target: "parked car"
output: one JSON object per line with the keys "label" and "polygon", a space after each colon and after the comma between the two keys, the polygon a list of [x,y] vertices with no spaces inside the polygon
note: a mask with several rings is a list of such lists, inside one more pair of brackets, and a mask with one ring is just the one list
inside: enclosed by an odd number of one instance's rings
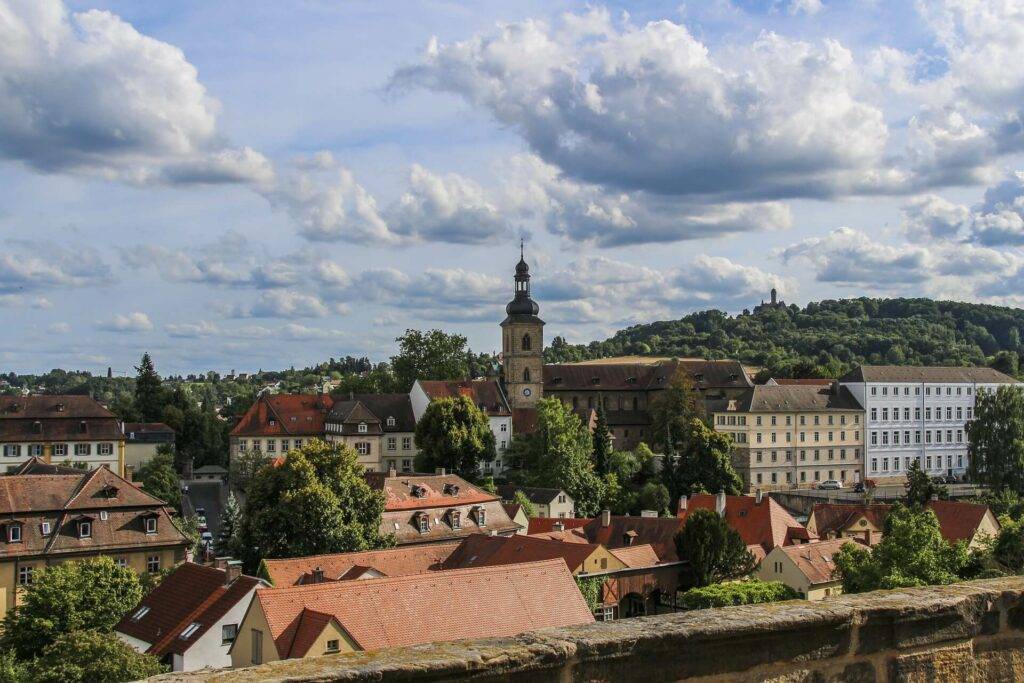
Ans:
{"label": "parked car", "polygon": [[832,479],[821,482],[818,488],[822,490],[841,490],[843,487],[842,481]]}
{"label": "parked car", "polygon": [[199,506],[195,508],[195,513],[199,516],[201,517],[205,515],[205,508],[201,506]]}
{"label": "parked car", "polygon": [[206,517],[200,513],[197,518],[198,526],[201,528],[207,528],[208,525]]}
{"label": "parked car", "polygon": [[213,540],[212,533],[208,531],[201,532],[200,538],[203,544],[207,545],[212,544]]}
{"label": "parked car", "polygon": [[858,493],[862,493],[865,491],[865,487],[863,482],[856,482],[853,488],[853,492]]}

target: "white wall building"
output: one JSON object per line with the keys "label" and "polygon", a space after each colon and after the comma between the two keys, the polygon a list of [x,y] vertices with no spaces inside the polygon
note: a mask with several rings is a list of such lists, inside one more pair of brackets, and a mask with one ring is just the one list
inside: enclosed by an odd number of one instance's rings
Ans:
{"label": "white wall building", "polygon": [[911,463],[917,458],[922,469],[931,475],[949,474],[960,476],[966,471],[968,463],[968,443],[965,424],[973,418],[975,397],[979,391],[992,390],[1003,384],[1016,383],[1014,379],[991,368],[968,367],[861,366],[838,380],[858,399],[865,411],[864,478],[883,482],[888,479],[903,480]]}

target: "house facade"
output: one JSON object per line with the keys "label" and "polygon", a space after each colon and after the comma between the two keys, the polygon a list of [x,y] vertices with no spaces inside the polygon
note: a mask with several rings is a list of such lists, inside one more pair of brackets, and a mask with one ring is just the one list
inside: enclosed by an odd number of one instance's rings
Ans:
{"label": "house facade", "polygon": [[834,539],[800,545],[776,547],[762,560],[754,574],[756,578],[766,581],[779,581],[796,591],[800,597],[809,600],[819,600],[842,593],[842,581],[835,573],[834,555],[844,546],[856,542],[849,539]]}
{"label": "house facade", "polygon": [[528,487],[509,485],[500,485],[498,489],[498,493],[506,503],[514,503],[516,492],[522,492],[534,507],[538,517],[547,518],[557,518],[566,519],[575,517],[575,502],[564,490],[553,488]]}
{"label": "house facade", "polygon": [[125,439],[125,469],[128,474],[135,474],[156,455],[158,449],[163,445],[175,445],[176,433],[172,428],[163,423],[156,422],[154,423],[124,423],[123,428]]}
{"label": "house facade", "polygon": [[415,419],[409,394],[352,394],[346,399],[336,399],[325,419],[325,439],[329,442],[339,442],[351,446],[357,453],[361,464],[369,471],[385,472],[391,469],[401,472],[412,472],[415,453]]}
{"label": "house facade", "polygon": [[736,398],[712,402],[709,412],[714,429],[733,437],[732,463],[749,491],[810,487],[826,480],[837,480],[849,485],[862,480],[864,441],[863,409],[850,390],[833,383],[828,385],[758,385]]}
{"label": "house facade", "polygon": [[325,420],[334,403],[330,395],[312,394],[265,394],[258,397],[231,431],[229,438],[230,457],[234,458],[242,453],[254,451],[264,454],[269,458],[275,458],[293,448],[299,448],[310,439],[323,439],[325,434]]}
{"label": "house facade", "polygon": [[[819,503],[813,507],[807,523],[808,530],[824,539],[849,538],[873,547],[884,538],[885,520],[892,506],[884,504]],[[931,500],[924,505],[935,514],[943,538],[950,543],[964,542],[971,548],[979,548],[999,534],[1000,526],[990,509],[985,505],[957,501]]]}
{"label": "house facade", "polygon": [[125,472],[125,437],[120,424],[114,414],[88,396],[70,395],[30,395],[26,396],[0,396],[0,468],[9,473],[34,457],[49,463],[66,463],[89,469],[105,467],[123,476]]}
{"label": "house facade", "polygon": [[941,475],[964,476],[968,465],[968,445],[965,426],[973,417],[975,398],[979,391],[993,391],[1001,385],[1017,383],[1014,379],[991,368],[971,367],[861,366],[839,379],[865,409],[864,477],[880,483],[900,483],[905,481],[907,469],[915,459],[930,476]]}
{"label": "house facade", "polygon": [[[165,504],[105,467],[87,471],[69,472],[64,468],[54,468],[52,474],[9,474],[0,478],[0,617],[17,604],[19,591],[33,582],[35,572],[47,566],[66,561],[109,555],[119,566],[131,568],[138,573],[157,573],[185,561],[190,542],[174,523]],[[34,469],[45,471],[46,465]]]}

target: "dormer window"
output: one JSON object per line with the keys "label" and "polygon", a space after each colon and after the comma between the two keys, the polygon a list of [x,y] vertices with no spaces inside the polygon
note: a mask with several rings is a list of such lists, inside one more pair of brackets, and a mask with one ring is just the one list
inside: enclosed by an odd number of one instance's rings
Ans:
{"label": "dormer window", "polygon": [[33,433],[39,434],[42,433],[42,426],[41,421],[33,421],[32,429]]}
{"label": "dormer window", "polygon": [[444,491],[445,495],[457,496],[459,492],[459,486],[455,484],[451,483],[446,483],[444,486]]}
{"label": "dormer window", "polygon": [[269,426],[276,426],[276,420],[274,419],[270,419],[269,422]]}
{"label": "dormer window", "polygon": [[51,526],[50,522],[42,522],[40,531],[42,536],[48,536],[51,532]]}
{"label": "dormer window", "polygon": [[426,494],[426,489],[420,485],[414,484],[410,487],[410,492],[412,496],[417,497],[424,497]]}
{"label": "dormer window", "polygon": [[358,424],[357,429],[358,433],[367,433],[368,431],[368,427],[366,423],[362,422]]}
{"label": "dormer window", "polygon": [[108,485],[100,490],[100,495],[105,498],[115,498],[118,493],[118,488],[112,485]]}
{"label": "dormer window", "polygon": [[396,425],[396,421],[394,417],[393,416],[389,416],[386,421],[387,426],[390,427],[395,427]]}
{"label": "dormer window", "polygon": [[457,530],[461,529],[461,515],[460,511],[456,510],[450,510],[449,513],[449,522],[453,530]]}
{"label": "dormer window", "polygon": [[146,517],[144,521],[145,529],[146,534],[153,534],[157,533],[158,518],[155,515]]}
{"label": "dormer window", "polygon": [[429,518],[426,512],[419,512],[416,517],[416,522],[419,533],[424,534],[429,533]]}
{"label": "dormer window", "polygon": [[12,524],[7,527],[7,541],[10,543],[18,543],[22,541],[22,528],[21,524]]}
{"label": "dormer window", "polygon": [[86,421],[83,420],[79,422],[79,433],[86,433],[87,429],[87,425]]}
{"label": "dormer window", "polygon": [[486,512],[483,507],[477,505],[474,510],[475,521],[479,527],[486,527]]}
{"label": "dormer window", "polygon": [[80,520],[78,523],[78,536],[80,539],[91,538],[92,534],[91,520]]}

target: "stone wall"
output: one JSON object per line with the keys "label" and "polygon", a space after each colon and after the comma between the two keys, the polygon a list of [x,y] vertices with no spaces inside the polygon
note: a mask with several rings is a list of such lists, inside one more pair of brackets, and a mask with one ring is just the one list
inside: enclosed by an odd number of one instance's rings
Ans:
{"label": "stone wall", "polygon": [[770,681],[792,683],[835,681],[1024,681],[1024,577],[1014,577],[935,587],[897,590],[845,596],[819,602],[796,601],[672,614],[539,631],[515,637],[433,644],[392,650],[285,661],[259,667],[215,673],[169,674],[158,678],[162,681],[399,681],[507,681],[527,683],[585,681],[642,681],[646,683],[694,678],[710,681]]}

